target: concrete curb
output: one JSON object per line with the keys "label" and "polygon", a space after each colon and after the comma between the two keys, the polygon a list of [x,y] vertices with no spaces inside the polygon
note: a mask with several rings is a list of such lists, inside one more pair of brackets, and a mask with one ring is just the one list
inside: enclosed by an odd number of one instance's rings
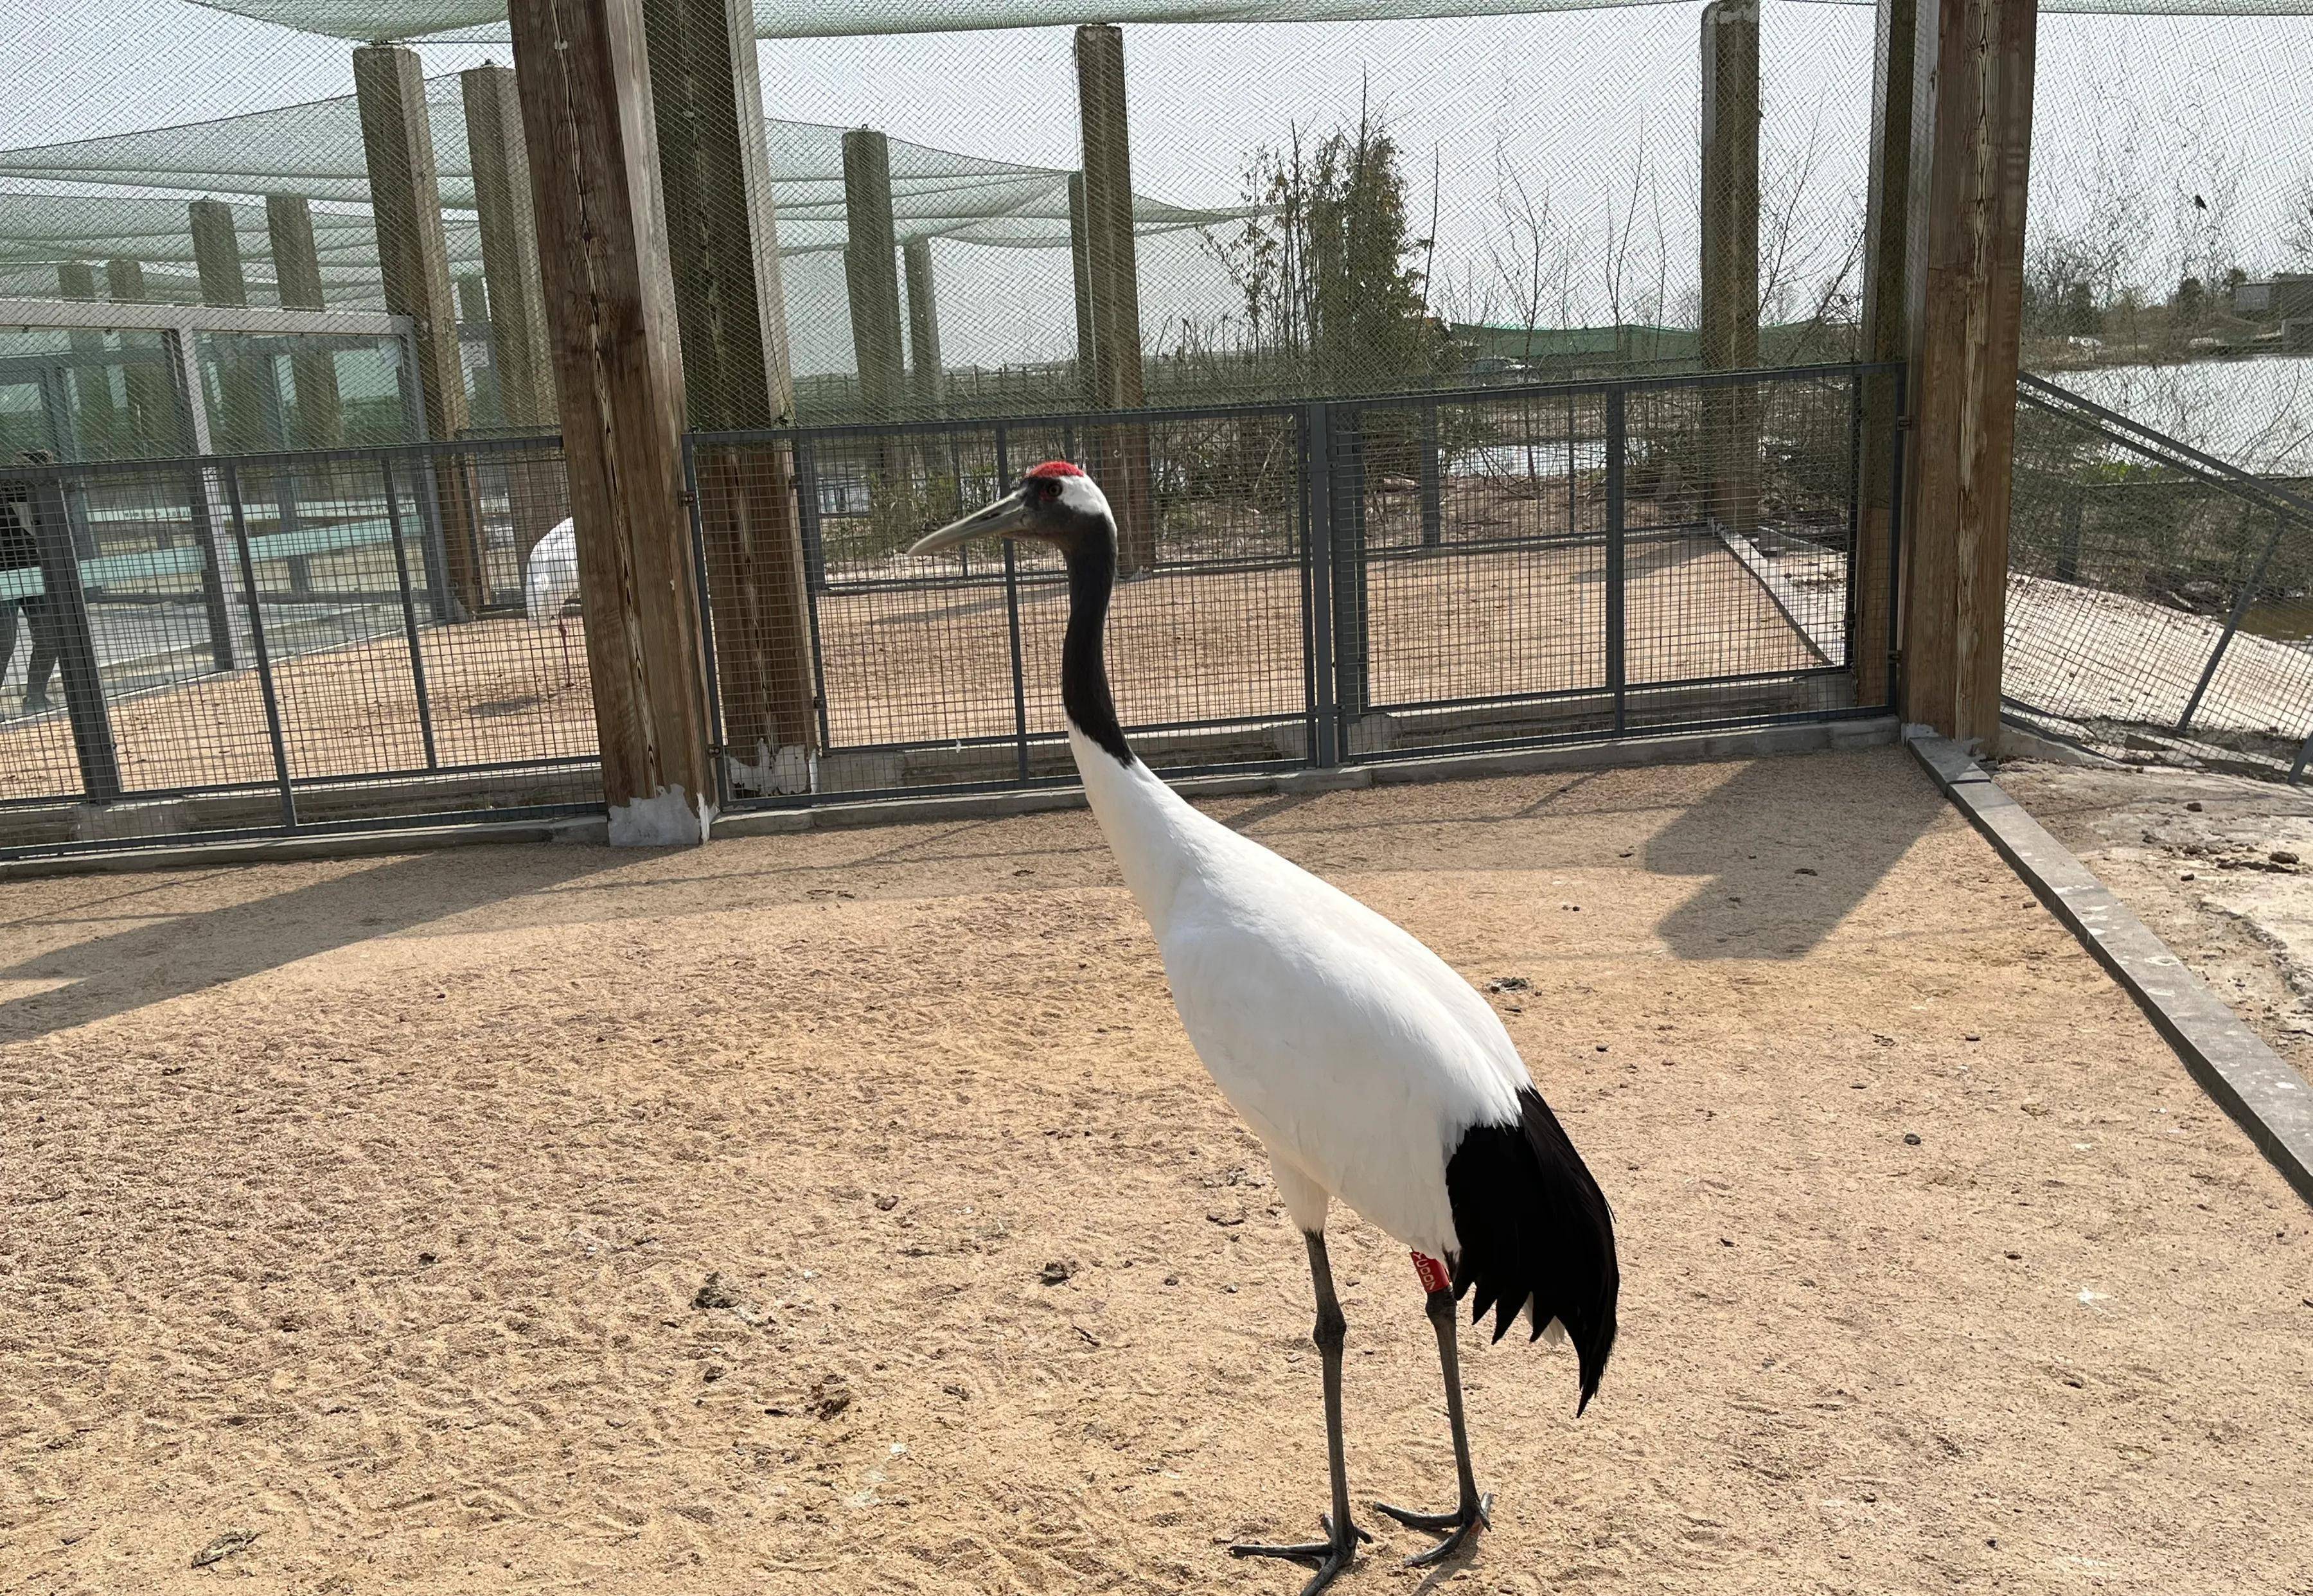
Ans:
{"label": "concrete curb", "polygon": [[1905,742],[1939,786],[2041,899],[2135,1000],[2196,1080],[2304,1198],[2313,1203],[2313,1089],[2183,965],[2152,931],[2062,844],[2036,821],[1956,744],[1919,728],[1907,728]]}
{"label": "concrete curb", "polygon": [[[1891,716],[1408,759],[1333,769],[1181,779],[1172,785],[1192,798],[1236,795],[1297,795],[1387,785],[1543,772],[1691,763],[1881,746],[1896,741],[1899,727]],[[607,819],[597,814],[552,820],[374,831],[111,851],[0,860],[0,882],[43,877],[407,853],[443,847],[541,842],[607,846]],[[882,824],[980,819],[1081,808],[1086,801],[1081,787],[1056,786],[1022,790],[849,802],[731,813],[715,819],[710,838],[758,836]]]}

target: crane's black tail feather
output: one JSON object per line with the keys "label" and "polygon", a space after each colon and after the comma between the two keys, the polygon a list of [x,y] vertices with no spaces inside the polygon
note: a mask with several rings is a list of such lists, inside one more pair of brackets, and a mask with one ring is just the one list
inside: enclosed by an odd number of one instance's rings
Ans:
{"label": "crane's black tail feather", "polygon": [[1499,1341],[1522,1309],[1528,1312],[1535,1337],[1554,1319],[1562,1325],[1579,1356],[1581,1412],[1596,1390],[1615,1340],[1619,1273],[1610,1207],[1597,1185],[1543,1098],[1529,1087],[1519,1091],[1517,1121],[1471,1127],[1450,1155],[1445,1176],[1460,1249],[1449,1260],[1456,1300],[1474,1291],[1473,1320],[1495,1309],[1494,1340]]}

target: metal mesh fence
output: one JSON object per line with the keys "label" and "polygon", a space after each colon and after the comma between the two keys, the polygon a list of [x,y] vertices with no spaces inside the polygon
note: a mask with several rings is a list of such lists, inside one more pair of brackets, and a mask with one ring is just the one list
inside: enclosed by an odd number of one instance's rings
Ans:
{"label": "metal mesh fence", "polygon": [[814,769],[766,763],[756,716],[723,711],[728,803],[799,801],[810,794],[880,795],[1071,779],[1056,672],[1068,594],[1057,557],[1030,542],[910,560],[901,551],[927,528],[997,496],[1029,464],[1050,456],[1092,462],[1119,515],[1121,568],[1108,650],[1121,716],[1145,758],[1163,771],[1209,772],[1867,711],[1883,701],[1855,684],[1859,640],[1886,636],[1887,594],[1863,585],[1855,556],[1856,416],[1868,368],[1835,366],[1764,379],[1672,378],[1339,403],[1142,412],[1091,424],[1079,418],[798,429],[694,438],[694,466],[717,680],[730,696],[733,660],[782,645],[737,615],[744,564],[706,530],[739,518],[738,501],[790,481],[805,548],[819,753]]}
{"label": "metal mesh fence", "polygon": [[2302,595],[2313,579],[2313,507],[2302,483],[2251,476],[2045,381],[2027,381],[2018,418],[2003,689],[2010,709],[2036,728],[2128,759],[2214,761],[2270,774],[2290,770],[2313,724],[2313,656],[2297,643],[2308,629]]}
{"label": "metal mesh fence", "polygon": [[503,816],[601,802],[580,622],[559,615],[576,582],[524,603],[527,546],[565,516],[558,448],[500,445],[13,469],[0,493],[0,849],[125,837],[271,830],[488,811]]}

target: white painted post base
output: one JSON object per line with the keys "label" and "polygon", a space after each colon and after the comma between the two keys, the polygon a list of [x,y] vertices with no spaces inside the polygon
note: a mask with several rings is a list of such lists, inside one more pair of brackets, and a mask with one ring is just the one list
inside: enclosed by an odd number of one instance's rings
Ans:
{"label": "white painted post base", "polygon": [[774,751],[767,742],[759,739],[752,763],[733,753],[726,756],[729,779],[734,789],[759,796],[805,794],[814,791],[818,757],[801,745],[786,745]]}
{"label": "white painted post base", "polygon": [[707,842],[715,815],[713,801],[703,796],[694,799],[680,787],[661,789],[652,797],[610,807],[608,821],[608,841],[612,847],[675,847],[698,845]]}

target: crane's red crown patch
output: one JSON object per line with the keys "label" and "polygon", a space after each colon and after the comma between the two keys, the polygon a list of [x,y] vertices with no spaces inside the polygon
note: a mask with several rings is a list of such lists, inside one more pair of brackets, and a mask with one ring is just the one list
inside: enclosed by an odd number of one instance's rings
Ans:
{"label": "crane's red crown patch", "polygon": [[1068,461],[1056,460],[1042,463],[1029,469],[1025,474],[1026,479],[1036,480],[1069,477],[1080,477],[1086,474],[1081,468]]}

